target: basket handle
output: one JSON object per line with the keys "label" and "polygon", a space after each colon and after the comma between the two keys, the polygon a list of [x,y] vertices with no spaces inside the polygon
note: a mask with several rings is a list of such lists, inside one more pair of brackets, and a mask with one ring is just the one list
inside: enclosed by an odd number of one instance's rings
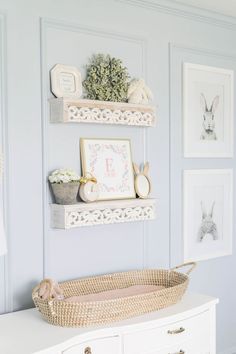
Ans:
{"label": "basket handle", "polygon": [[171,271],[175,271],[176,270],[187,266],[191,266],[191,268],[185,273],[188,275],[193,271],[197,264],[195,263],[197,262],[186,262],[188,263],[184,263],[175,267],[171,269]]}

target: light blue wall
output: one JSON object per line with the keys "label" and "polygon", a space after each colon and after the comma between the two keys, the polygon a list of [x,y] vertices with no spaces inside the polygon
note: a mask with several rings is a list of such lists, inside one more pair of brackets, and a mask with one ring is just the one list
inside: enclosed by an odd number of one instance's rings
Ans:
{"label": "light blue wall", "polygon": [[[183,168],[215,168],[234,167],[234,159],[195,160],[182,158],[182,117],[181,96],[182,84],[181,77],[182,63],[186,61],[234,69],[236,65],[236,51],[235,44],[236,20],[214,15],[214,19],[207,13],[180,6],[173,8],[170,1],[60,0],[0,0],[0,22],[6,46],[0,46],[0,59],[7,59],[7,70],[1,70],[1,80],[5,78],[6,85],[1,85],[0,98],[1,105],[6,104],[1,111],[3,125],[7,180],[5,184],[9,254],[5,259],[0,258],[0,313],[31,307],[31,288],[45,276],[61,280],[96,274],[146,267],[168,267],[182,262],[182,211],[181,176]],[[158,218],[148,223],[138,223],[111,225],[65,231],[50,229],[49,196],[46,181],[48,172],[57,167],[71,167],[80,171],[79,150],[79,137],[131,137],[134,160],[140,162],[150,160],[153,185],[153,196],[158,198]],[[151,129],[116,126],[76,125],[51,125],[49,121],[47,98],[51,97],[49,87],[49,69],[57,62],[79,67],[84,73],[84,65],[93,52],[106,52],[122,58],[132,76],[144,77],[153,91],[158,109],[157,127]],[[219,352],[234,353],[230,348],[236,347],[236,309],[234,280],[236,280],[236,257],[234,255],[200,263],[192,278],[191,289],[221,298],[217,316]],[[4,19],[7,28],[3,33]]]}

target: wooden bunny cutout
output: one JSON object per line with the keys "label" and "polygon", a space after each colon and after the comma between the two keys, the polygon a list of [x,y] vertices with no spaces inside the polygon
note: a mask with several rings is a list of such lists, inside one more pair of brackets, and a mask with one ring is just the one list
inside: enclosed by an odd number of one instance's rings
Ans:
{"label": "wooden bunny cutout", "polygon": [[149,164],[147,161],[144,165],[142,173],[140,170],[137,164],[133,163],[133,167],[135,174],[135,190],[138,197],[143,199],[147,198],[150,193],[151,189],[151,182],[148,176],[149,168]]}

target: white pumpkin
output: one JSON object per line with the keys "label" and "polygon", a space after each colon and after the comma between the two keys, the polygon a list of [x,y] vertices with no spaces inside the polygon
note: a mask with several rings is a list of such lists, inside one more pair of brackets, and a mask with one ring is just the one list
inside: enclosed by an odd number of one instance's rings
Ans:
{"label": "white pumpkin", "polygon": [[96,178],[87,176],[88,177],[83,177],[80,179],[80,183],[79,194],[81,199],[85,202],[94,202],[98,199],[99,193],[99,189]]}

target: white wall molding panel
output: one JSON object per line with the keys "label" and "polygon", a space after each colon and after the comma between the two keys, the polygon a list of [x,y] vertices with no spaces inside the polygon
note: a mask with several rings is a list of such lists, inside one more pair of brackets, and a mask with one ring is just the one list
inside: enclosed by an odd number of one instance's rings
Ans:
{"label": "white wall molding panel", "polygon": [[[0,14],[0,150],[2,165],[1,169],[0,180],[0,211],[2,214],[3,221],[7,239],[9,235],[8,212],[8,187],[8,146],[9,144],[7,130],[7,107],[6,102],[7,96],[7,80],[6,76],[7,62],[7,53],[6,49],[7,44],[6,25],[6,18],[5,14]],[[3,312],[11,310],[10,297],[9,268],[9,255],[0,256],[0,313]],[[9,238],[7,241],[9,242]]]}
{"label": "white wall molding panel", "polygon": [[[1,43],[0,48],[0,70],[1,82],[0,93],[1,117],[0,132],[5,158],[4,190],[3,194],[9,251],[7,257],[0,259],[0,313],[24,309],[32,306],[31,290],[45,276],[61,281],[87,276],[143,268],[165,268],[183,262],[182,225],[182,186],[180,182],[183,169],[220,168],[235,169],[235,159],[182,159],[182,66],[185,61],[195,64],[210,65],[236,70],[236,54],[235,41],[236,19],[183,4],[179,1],[161,0],[86,0],[59,0],[0,0],[0,13],[6,14],[4,35],[4,16],[0,16]],[[157,217],[150,221],[110,223],[89,227],[53,228],[51,222],[51,209],[52,199],[48,182],[48,175],[57,168],[71,168],[81,175],[80,154],[80,138],[130,138],[133,161],[140,165],[146,161],[150,162],[150,175],[152,189],[150,197],[157,200]],[[66,123],[50,122],[50,99],[57,100],[51,93],[49,71],[57,64],[78,67],[83,80],[90,57],[96,53],[104,53],[121,59],[133,78],[143,78],[154,95],[153,105],[156,110],[157,123],[149,126],[118,124]],[[236,248],[233,244],[233,255],[199,263],[191,281],[191,287],[194,291],[219,297],[217,335],[217,352],[227,353],[236,346],[235,336],[231,329],[235,327],[235,301],[228,276],[229,268],[236,279]]]}
{"label": "white wall molding panel", "polygon": [[[43,151],[47,151],[55,138],[51,138],[59,128],[51,124],[48,109],[49,104],[48,99],[52,96],[49,90],[48,72],[54,64],[55,59],[52,61],[53,52],[51,52],[52,47],[50,44],[54,36],[63,34],[69,39],[72,35],[78,42],[78,52],[77,56],[81,63],[81,68],[83,68],[83,64],[96,49],[93,49],[95,45],[106,48],[113,47],[115,51],[119,48],[129,52],[127,60],[132,71],[132,55],[136,56],[138,59],[135,65],[136,75],[145,78],[147,70],[147,40],[143,37],[122,33],[119,31],[109,31],[93,25],[89,26],[79,25],[72,23],[41,18],[41,36],[42,80],[43,134]],[[46,277],[50,272],[50,267],[48,260],[52,251],[48,236],[48,232],[55,235],[57,234],[51,227],[51,222],[49,216],[49,206],[48,208],[49,199],[48,186],[45,184],[44,191],[44,252],[45,256],[44,271]],[[124,135],[132,138],[133,151],[138,144],[139,146],[139,153],[143,161],[146,157],[146,128],[139,127],[125,132],[125,128],[121,130],[117,128],[115,135]],[[74,139],[74,145],[78,147],[73,152],[74,165],[78,166],[80,153],[78,148],[79,141],[79,137],[89,135],[91,131],[89,127],[78,126],[74,131],[72,139]],[[137,231],[138,246],[137,251],[143,253],[141,266],[144,266],[145,252],[147,239],[146,235],[145,222],[143,222],[143,227],[134,227]],[[55,167],[52,156],[49,162],[48,154],[43,153],[43,163],[44,179],[47,179],[48,172]],[[79,50],[80,43],[84,48],[84,59],[80,59],[81,53]],[[119,240],[119,230],[113,234],[122,248],[122,245]],[[73,53],[75,45],[71,42],[71,48],[67,48]],[[102,124],[101,129],[105,132],[105,136],[112,133],[106,133],[106,128]],[[70,61],[71,57],[68,51],[66,61]],[[96,232],[102,233],[103,227]],[[90,49],[86,43],[88,41],[91,45]],[[99,50],[107,52],[109,49]],[[71,150],[70,155],[72,152],[70,146],[67,147]],[[96,129],[94,125],[93,130]]]}
{"label": "white wall molding panel", "polygon": [[183,2],[168,0],[115,0],[115,1],[124,3],[129,4],[136,7],[138,6],[147,9],[156,11],[162,13],[176,16],[186,18],[184,19],[190,20],[207,23],[208,24],[217,26],[235,31],[236,29],[236,18],[215,12],[210,11],[196,6],[184,4]]}
{"label": "white wall molding panel", "polygon": [[[69,61],[75,47],[73,42],[69,43],[72,36],[78,44],[77,62],[81,61],[80,69],[84,67],[83,63],[85,63],[89,56],[95,52],[94,45],[98,47],[97,51],[101,51],[101,47],[107,48],[102,51],[109,52],[109,46],[116,48],[118,46],[122,47],[130,52],[127,58],[130,62],[129,67],[132,67],[132,51],[138,59],[136,69],[140,76],[145,78],[147,69],[146,59],[147,57],[147,40],[143,37],[121,33],[120,30],[116,31],[105,30],[99,27],[79,25],[65,21],[41,18],[41,49],[42,81],[42,107],[43,113],[42,117],[43,131],[43,150],[46,151],[52,146],[54,139],[54,135],[59,128],[50,123],[50,116],[48,112],[48,98],[52,97],[49,89],[48,72],[54,64],[56,59],[52,59],[55,53],[52,50],[53,36],[60,36],[62,33],[67,41],[66,47],[70,43],[67,54],[65,53],[67,58],[60,61]],[[52,255],[57,257],[51,249],[52,246],[48,234],[57,236],[57,232],[51,228],[51,222],[49,216],[49,193],[48,186],[44,185],[44,216],[45,220],[44,225],[44,273],[46,277],[51,273],[50,266],[48,262]],[[91,131],[89,127],[79,125],[77,129],[74,129],[74,145],[77,149],[73,152],[69,143],[68,148],[68,153],[74,161],[72,163],[77,170],[80,153],[78,147],[79,139],[84,131],[84,136],[88,136]],[[140,144],[140,156],[146,157],[146,129],[138,127],[134,132],[129,130],[129,134]],[[137,252],[145,252],[146,235],[145,228],[145,221],[142,228],[136,226],[138,243]],[[44,180],[47,179],[48,172],[54,168],[54,161],[55,157],[44,153],[43,162]],[[121,245],[118,247],[123,247],[121,241],[119,241],[119,231],[113,233],[117,241]],[[125,134],[125,128],[119,131],[117,130],[116,134]],[[84,46],[83,60],[81,53],[80,45]],[[103,126],[101,128],[105,133],[105,137],[109,134]],[[99,234],[103,232],[103,227],[97,231]],[[141,262],[144,262],[145,255],[143,255]],[[66,239],[64,239],[65,245],[67,244]],[[89,48],[87,42],[91,43]],[[93,127],[94,134],[97,133]],[[83,234],[88,232],[80,231]],[[137,145],[135,141],[131,143]]]}

